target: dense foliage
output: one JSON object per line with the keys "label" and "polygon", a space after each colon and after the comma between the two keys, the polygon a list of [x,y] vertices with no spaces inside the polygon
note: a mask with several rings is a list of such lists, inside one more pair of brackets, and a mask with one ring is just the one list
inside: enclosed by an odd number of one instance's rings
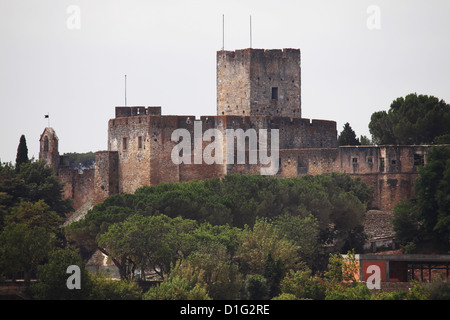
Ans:
{"label": "dense foliage", "polygon": [[13,208],[19,205],[21,201],[37,202],[41,200],[45,202],[49,207],[61,217],[73,210],[71,199],[63,199],[63,186],[51,167],[46,166],[45,161],[30,161],[20,165],[19,171],[13,165],[6,163],[0,165],[0,213],[6,214]]}
{"label": "dense foliage", "polygon": [[388,111],[378,111],[373,113],[369,125],[369,129],[372,136],[372,141],[377,144],[401,144],[405,145],[416,144],[427,144],[450,143],[450,105],[439,99],[433,96],[410,94],[405,97],[398,98],[392,102]]}
{"label": "dense foliage", "polygon": [[[164,215],[173,219],[179,217],[213,225],[227,225],[238,228],[253,228],[257,218],[274,219],[291,238],[300,243],[299,253],[313,266],[322,245],[333,243],[340,252],[353,248],[360,248],[364,240],[361,228],[364,214],[371,197],[371,189],[358,179],[352,179],[343,173],[317,176],[305,176],[299,179],[295,178],[276,179],[263,176],[228,175],[222,179],[216,179],[169,184],[140,188],[133,194],[113,195],[88,213],[86,218],[70,226],[67,230],[71,240],[89,253],[99,248],[105,252],[109,250],[99,242],[101,235],[115,229],[110,229],[112,225],[122,223],[132,215],[139,215],[145,217]],[[292,228],[294,223],[299,229]],[[310,236],[307,242],[305,236]]]}
{"label": "dense foliage", "polygon": [[[339,135],[337,141],[339,146],[360,145],[361,145],[361,143],[357,137],[356,134],[348,122],[344,125],[343,129]],[[367,141],[364,142],[367,143]]]}
{"label": "dense foliage", "polygon": [[60,226],[66,213],[70,212],[72,208],[70,200],[64,200],[62,194],[63,186],[55,175],[52,168],[47,167],[43,161],[25,161],[15,167],[10,164],[0,164],[0,278],[9,277],[15,278],[21,274],[27,283],[36,274],[38,266],[46,261],[50,252],[54,249],[65,245],[65,238]]}
{"label": "dense foliage", "polygon": [[[439,278],[426,288],[418,283],[408,292],[374,294],[362,283],[355,281],[357,271],[354,256],[364,242],[362,223],[372,192],[362,181],[343,174],[333,174],[280,179],[263,176],[229,175],[222,179],[166,184],[141,188],[133,194],[114,195],[88,212],[85,218],[66,227],[61,227],[67,212],[71,210],[70,202],[62,199],[62,187],[52,170],[42,162],[32,160],[21,164],[19,170],[10,164],[0,164],[0,280],[24,278],[29,287],[28,294],[35,299],[197,299],[275,299],[279,300],[314,299],[444,299],[449,296],[450,284]],[[447,149],[436,149],[430,153],[429,162],[421,171],[416,191],[418,201],[402,204],[409,227],[422,232],[434,233],[436,240],[445,237],[448,230],[448,199],[449,155]],[[86,261],[96,249],[108,256],[119,270],[120,281],[87,272]],[[68,278],[67,269],[71,265],[80,266],[81,290],[68,290],[66,283]],[[139,285],[137,279],[158,280],[145,292]],[[405,237],[411,236],[405,228]],[[407,216],[411,211],[418,215]],[[346,259],[340,254],[347,252]],[[38,280],[29,284],[32,278]]]}
{"label": "dense foliage", "polygon": [[439,146],[431,148],[427,155],[427,161],[426,165],[419,169],[419,176],[415,183],[415,198],[400,202],[394,209],[394,216],[393,225],[397,239],[411,251],[420,249],[419,247],[425,244],[430,245],[436,250],[446,253],[450,250],[450,147]]}

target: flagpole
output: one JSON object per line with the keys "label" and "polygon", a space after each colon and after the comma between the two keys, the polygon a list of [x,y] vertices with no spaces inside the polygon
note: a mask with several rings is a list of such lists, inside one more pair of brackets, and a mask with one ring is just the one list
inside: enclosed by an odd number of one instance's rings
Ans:
{"label": "flagpole", "polygon": [[225,33],[224,29],[225,27],[224,15],[223,13],[222,20],[222,52],[223,52],[225,47],[224,46],[224,41],[225,43],[224,37],[224,33]]}
{"label": "flagpole", "polygon": [[250,14],[250,48],[252,48],[252,19]]}

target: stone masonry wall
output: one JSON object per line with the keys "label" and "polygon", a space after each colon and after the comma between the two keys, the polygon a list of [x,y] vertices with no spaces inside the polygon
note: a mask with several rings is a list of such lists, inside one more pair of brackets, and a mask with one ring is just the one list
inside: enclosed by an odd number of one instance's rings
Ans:
{"label": "stone masonry wall", "polygon": [[68,167],[60,167],[58,171],[58,177],[60,181],[64,184],[63,191],[63,198],[69,198],[73,200],[73,207],[75,211],[88,201],[93,198],[94,188],[94,179],[95,169],[86,169],[80,172],[76,169],[72,169]]}
{"label": "stone masonry wall", "polygon": [[250,60],[251,58],[248,51],[238,50],[234,52],[226,51],[217,51],[217,115],[250,115]]}
{"label": "stone masonry wall", "polygon": [[[413,185],[417,175],[417,167],[425,163],[427,146],[355,146],[337,147],[337,134],[335,121],[313,120],[289,117],[259,116],[234,116],[230,115],[204,116],[197,120],[194,116],[166,116],[160,114],[160,108],[151,112],[142,107],[121,107],[116,110],[117,117],[109,121],[108,129],[108,151],[96,153],[96,159],[94,203],[102,202],[108,196],[115,193],[132,193],[141,186],[172,182],[199,180],[224,176],[231,173],[252,174],[260,174],[261,163],[249,164],[249,148],[247,143],[245,164],[226,163],[226,129],[241,129],[245,132],[252,128],[258,133],[260,129],[267,129],[269,133],[274,129],[279,129],[279,170],[275,177],[299,177],[305,174],[313,175],[334,172],[347,173],[354,177],[359,177],[374,189],[372,208],[389,211],[399,201],[413,196]],[[203,135],[209,129],[218,129],[224,138],[222,148],[223,164],[206,164],[202,153],[212,141],[203,141]],[[175,164],[172,160],[172,151],[179,141],[171,141],[173,132],[177,129],[185,129],[189,135],[191,150],[191,164]],[[196,141],[201,145],[201,163],[195,163]],[[196,136],[196,124],[201,126],[200,136]],[[259,148],[262,141],[257,141]],[[73,183],[72,188],[76,187],[77,183]],[[75,191],[67,189],[67,193]],[[235,145],[235,159],[237,150]]]}
{"label": "stone masonry wall", "polygon": [[217,51],[217,115],[224,115],[251,116],[256,115],[290,117],[301,118],[301,90],[300,49],[271,50],[257,49],[245,49],[233,51]]}
{"label": "stone masonry wall", "polygon": [[[251,91],[251,115],[264,115],[301,118],[301,81],[300,58],[300,49],[271,50],[251,49],[251,71],[250,75]],[[276,97],[272,97],[273,87],[276,92]]]}
{"label": "stone masonry wall", "polygon": [[94,180],[93,205],[98,204],[102,202],[111,195],[119,193],[119,176],[118,172],[119,168],[119,159],[117,151],[96,151],[95,171]]}
{"label": "stone masonry wall", "polygon": [[[199,119],[191,116],[134,115],[137,107],[130,107],[130,112],[122,107],[116,109],[117,118],[109,120],[108,145],[109,151],[116,151],[118,155],[118,193],[131,193],[141,186],[170,182],[197,180],[223,176],[228,173],[237,172],[259,173],[260,166],[250,165],[226,164],[226,129],[241,129],[245,132],[253,128],[258,134],[260,129],[269,129],[269,140],[271,130],[278,129],[280,138],[280,149],[296,149],[314,146],[331,148],[336,146],[336,123],[332,121],[315,120],[281,117],[253,116],[204,116]],[[222,155],[223,163],[209,164],[201,156],[201,163],[195,163],[195,138],[201,146],[200,154],[203,155],[203,150],[213,141],[203,141],[203,135],[209,129],[218,129],[223,135]],[[173,149],[180,142],[171,140],[173,132],[177,129],[185,129],[190,136],[191,153],[191,164],[175,164],[171,158]],[[195,126],[196,122],[201,128],[200,134],[196,137]]]}
{"label": "stone masonry wall", "polygon": [[121,117],[110,120],[108,125],[109,129],[108,134],[109,139],[108,144],[108,151],[117,151],[119,162],[118,175],[119,183],[118,187],[120,193],[127,193],[134,192],[138,187],[150,184],[150,149],[149,118],[148,116],[136,116],[132,117]]}
{"label": "stone masonry wall", "polygon": [[[372,207],[382,210],[391,210],[397,202],[414,196],[414,181],[418,176],[417,169],[423,162],[428,146],[360,146],[355,147],[321,148],[280,150],[280,170],[276,176],[281,177],[298,177],[308,173],[314,175],[334,172],[347,173],[353,177],[357,177],[373,188],[373,198]],[[241,169],[235,173],[250,173],[252,171]]]}

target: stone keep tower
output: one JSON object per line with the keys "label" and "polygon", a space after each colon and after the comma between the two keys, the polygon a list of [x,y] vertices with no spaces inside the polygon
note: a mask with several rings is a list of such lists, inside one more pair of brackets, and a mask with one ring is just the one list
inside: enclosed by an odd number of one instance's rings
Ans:
{"label": "stone keep tower", "polygon": [[297,118],[301,118],[301,82],[300,49],[271,50],[257,49],[245,49],[233,51],[217,51],[217,115],[264,116],[273,116]]}

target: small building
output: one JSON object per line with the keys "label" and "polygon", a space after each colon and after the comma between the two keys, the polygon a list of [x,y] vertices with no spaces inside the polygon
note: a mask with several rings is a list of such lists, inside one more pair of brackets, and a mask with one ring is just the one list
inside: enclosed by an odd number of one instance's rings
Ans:
{"label": "small building", "polygon": [[424,282],[429,282],[441,275],[448,278],[450,274],[450,254],[360,254],[356,254],[355,257],[360,267],[357,279],[361,281],[376,284],[377,281],[382,283],[399,282],[409,282],[413,280]]}

